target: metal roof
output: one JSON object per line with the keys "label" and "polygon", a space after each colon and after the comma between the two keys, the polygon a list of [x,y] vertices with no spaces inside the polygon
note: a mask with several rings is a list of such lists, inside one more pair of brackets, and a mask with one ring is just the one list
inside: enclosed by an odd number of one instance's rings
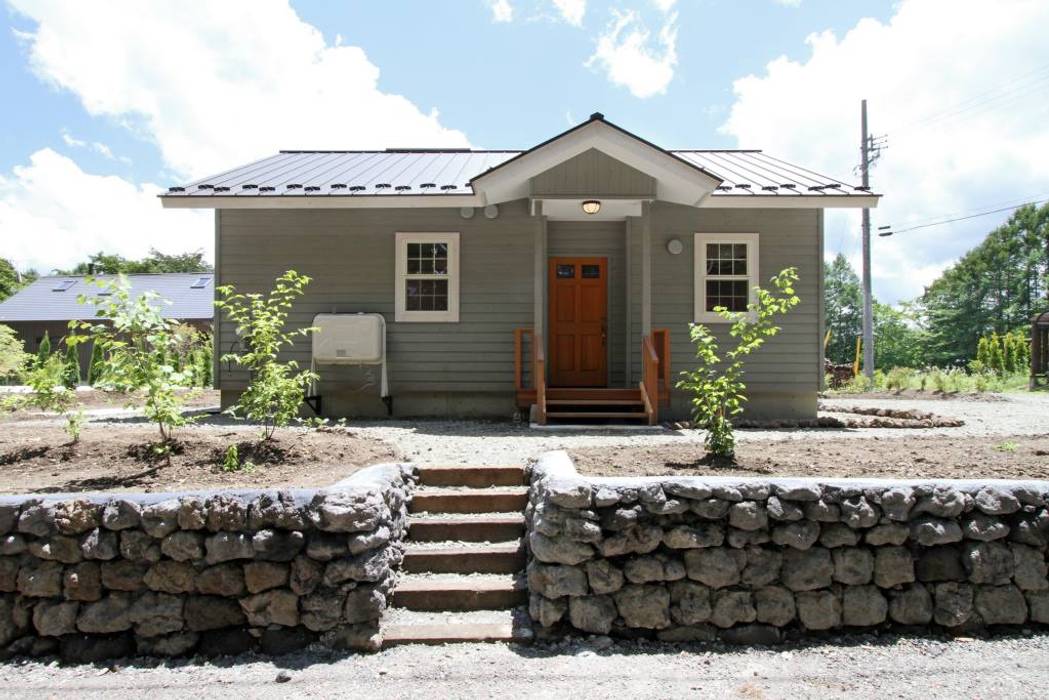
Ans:
{"label": "metal roof", "polygon": [[[393,198],[406,195],[473,195],[474,191],[470,183],[474,178],[525,152],[516,150],[412,149],[390,149],[383,151],[283,151],[268,158],[178,187],[172,187],[162,196],[169,197],[330,197],[379,196]],[[761,195],[826,197],[870,194],[867,190],[770,156],[759,150],[675,150],[668,153],[723,180],[712,196],[746,196]]]}
{"label": "metal roof", "polygon": [[[10,322],[87,320],[96,318],[94,304],[78,304],[77,297],[82,294],[90,297],[98,295],[100,287],[86,282],[84,276],[46,276],[38,279],[12,296],[0,303],[0,323]],[[133,297],[150,290],[172,303],[161,305],[162,314],[168,318],[191,320],[208,320],[213,318],[214,274],[203,273],[167,273],[127,275]],[[111,279],[109,275],[98,275],[95,279]]]}

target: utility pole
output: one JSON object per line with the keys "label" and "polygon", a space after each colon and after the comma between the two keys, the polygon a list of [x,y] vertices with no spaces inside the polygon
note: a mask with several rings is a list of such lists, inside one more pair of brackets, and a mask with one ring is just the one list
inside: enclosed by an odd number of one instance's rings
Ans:
{"label": "utility pole", "polygon": [[[863,301],[862,333],[863,343],[863,373],[869,378],[873,378],[874,366],[873,311],[872,305],[870,217],[869,208],[863,208],[862,213],[862,267]],[[869,192],[869,174],[871,141],[868,134],[867,115],[867,102],[864,98],[861,102],[861,173],[864,192]]]}

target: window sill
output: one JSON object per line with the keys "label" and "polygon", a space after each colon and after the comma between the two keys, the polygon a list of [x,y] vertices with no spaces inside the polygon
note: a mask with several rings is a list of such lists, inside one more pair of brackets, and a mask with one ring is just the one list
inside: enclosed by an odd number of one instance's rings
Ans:
{"label": "window sill", "polygon": [[395,314],[395,323],[459,323],[459,317],[457,313],[441,312],[424,312],[402,311]]}

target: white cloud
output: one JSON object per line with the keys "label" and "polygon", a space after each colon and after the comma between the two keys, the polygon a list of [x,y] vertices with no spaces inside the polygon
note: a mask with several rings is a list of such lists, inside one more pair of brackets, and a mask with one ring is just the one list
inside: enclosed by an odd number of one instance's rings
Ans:
{"label": "white cloud", "polygon": [[676,5],[677,0],[652,0],[653,4],[661,11],[665,13],[669,13],[672,8]]}
{"label": "white cloud", "polygon": [[774,0],[775,3],[786,7],[790,7],[794,8],[798,7],[802,4],[802,0]]}
{"label": "white cloud", "polygon": [[[866,18],[841,38],[827,31],[807,38],[812,55],[800,62],[782,56],[767,64],[765,75],[744,77],[734,83],[736,99],[722,131],[734,136],[741,147],[759,147],[834,177],[857,180],[848,173],[859,160],[859,106],[861,98],[868,98],[872,134],[888,134],[890,146],[872,172],[872,187],[886,196],[872,215],[875,226],[889,224],[900,230],[910,223],[1038,194],[1049,196],[1049,104],[1045,100],[1049,47],[1042,28],[1049,25],[1049,4],[1033,1],[988,4],[977,0],[903,0],[887,24]],[[891,302],[916,296],[936,275],[1008,215],[1004,213],[949,225],[923,229],[886,238],[874,237],[872,247],[875,294]],[[828,214],[825,228],[828,253],[843,251],[859,264],[859,212],[837,210]]]}
{"label": "white cloud", "polygon": [[142,3],[131,0],[116,0],[99,5],[41,0],[10,0],[15,10],[37,22],[36,28],[21,35],[28,48],[33,69],[41,78],[76,95],[91,115],[109,117],[126,124],[157,144],[167,165],[182,177],[202,177],[286,148],[360,148],[413,145],[468,146],[464,133],[443,127],[435,109],[425,113],[405,97],[384,92],[378,86],[379,70],[359,47],[328,44],[317,29],[300,19],[285,1],[179,3]]}
{"label": "white cloud", "polygon": [[54,268],[70,267],[101,250],[131,257],[143,257],[154,247],[166,253],[178,253],[202,249],[211,255],[213,228],[212,212],[162,209],[156,199],[162,188],[148,183],[137,185],[118,177],[89,174],[68,157],[46,148],[31,154],[28,164],[15,167],[8,175],[0,176],[0,231],[4,231],[3,254],[20,268],[32,267],[46,273]]}
{"label": "white cloud", "polygon": [[67,129],[63,128],[60,132],[61,137],[63,141],[67,146],[75,148],[87,148],[101,155],[109,160],[119,161],[130,165],[130,159],[124,156],[117,157],[108,145],[96,141],[90,142],[75,138]]}
{"label": "white cloud", "polygon": [[632,10],[623,11],[612,9],[613,18],[602,35],[598,37],[596,50],[584,65],[602,69],[611,83],[625,87],[636,97],[643,99],[664,93],[673,77],[677,61],[676,47],[677,33],[677,13],[669,13],[655,39],[637,12]]}
{"label": "white cloud", "polygon": [[582,26],[583,19],[586,11],[586,0],[552,0],[560,14],[562,19],[567,23],[577,27]]}
{"label": "white cloud", "polygon": [[489,0],[489,4],[492,15],[493,22],[502,23],[511,22],[513,19],[513,8],[508,0]]}

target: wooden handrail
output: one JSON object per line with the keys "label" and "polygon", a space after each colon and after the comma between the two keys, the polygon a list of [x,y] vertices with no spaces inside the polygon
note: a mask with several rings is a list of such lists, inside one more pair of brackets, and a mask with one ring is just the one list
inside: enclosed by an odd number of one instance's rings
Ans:
{"label": "wooden handrail", "polygon": [[655,349],[651,336],[645,335],[642,339],[641,347],[642,365],[642,379],[639,385],[648,415],[648,421],[650,425],[655,425],[658,421],[658,381],[659,357]]}
{"label": "wooden handrail", "polygon": [[659,382],[658,391],[659,400],[665,407],[670,405],[671,374],[670,357],[670,329],[654,329],[652,333],[654,346],[658,357],[658,378]]}
{"label": "wooden handrail", "polygon": [[546,425],[546,390],[545,349],[541,334],[532,332],[533,381],[536,391],[537,422],[541,425]]}
{"label": "wooden handrail", "polygon": [[515,389],[519,392],[525,389],[524,376],[523,353],[524,336],[532,336],[532,329],[526,328],[514,328],[514,365]]}

